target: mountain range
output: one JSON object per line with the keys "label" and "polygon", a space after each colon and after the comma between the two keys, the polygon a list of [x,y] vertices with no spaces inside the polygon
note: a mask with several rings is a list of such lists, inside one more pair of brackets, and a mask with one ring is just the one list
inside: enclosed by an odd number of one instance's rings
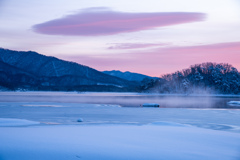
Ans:
{"label": "mountain range", "polygon": [[128,80],[124,78],[121,78],[107,74],[98,71],[92,68],[77,63],[66,61],[53,57],[42,55],[36,52],[30,51],[16,51],[0,48],[0,86],[9,89],[14,90],[18,89],[29,90],[66,90],[73,91],[71,90],[83,91],[139,91],[139,84]]}
{"label": "mountain range", "polygon": [[122,92],[146,92],[169,93],[209,93],[234,94],[240,94],[240,72],[230,64],[224,63],[219,64],[210,62],[192,65],[191,67],[171,74],[163,75],[162,78],[151,77],[137,73],[127,72],[123,72],[115,70],[101,72],[87,66],[72,62],[66,61],[53,57],[46,56],[32,51],[16,51],[0,48],[0,90],[16,90],[39,91],[79,91]]}

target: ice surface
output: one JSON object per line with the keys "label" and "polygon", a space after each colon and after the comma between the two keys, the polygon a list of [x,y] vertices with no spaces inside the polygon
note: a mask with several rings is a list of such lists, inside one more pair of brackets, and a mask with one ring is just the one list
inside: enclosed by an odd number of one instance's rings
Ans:
{"label": "ice surface", "polygon": [[0,118],[0,127],[13,126],[22,126],[35,125],[39,124],[39,122],[31,121],[23,119],[19,119],[7,118]]}
{"label": "ice surface", "polygon": [[153,125],[166,126],[182,127],[190,127],[190,125],[186,125],[178,123],[170,122],[160,121],[158,122],[154,122],[149,125]]}
{"label": "ice surface", "polygon": [[[98,159],[105,160],[123,160],[127,159],[148,160],[157,160],[161,159],[174,160],[236,160],[240,159],[240,109],[196,108],[156,108],[152,107],[148,108],[138,107],[120,107],[119,100],[136,100],[133,94],[128,94],[126,98],[124,94],[119,94],[121,98],[109,94],[112,103],[97,103],[93,104],[82,101],[85,96],[90,100],[95,98],[106,99],[99,93],[92,97],[88,94],[84,94],[80,96],[76,93],[34,93],[32,96],[30,93],[18,94],[17,99],[13,98],[14,93],[8,95],[0,95],[0,159],[7,160],[17,159],[30,160],[50,160],[54,159],[63,160],[75,160],[79,159],[88,160],[94,160]],[[140,102],[145,101],[143,96],[139,96]],[[178,102],[180,102],[178,98],[173,98]],[[149,96],[145,99],[149,102]],[[203,99],[197,100],[193,102],[201,101]],[[79,96],[82,100],[78,101]],[[80,124],[79,119],[83,120]],[[224,104],[227,104],[224,98]],[[65,97],[64,101],[60,101]]]}
{"label": "ice surface", "polygon": [[[240,109],[200,109],[178,108],[158,108],[152,107],[148,108],[142,107],[119,107],[119,105],[95,104],[67,103],[41,102],[0,102],[0,118],[7,118],[26,119],[28,120],[46,124],[74,124],[78,125],[99,124],[125,124],[144,125],[151,124],[157,122],[168,122],[181,124],[186,125],[190,125],[209,129],[229,131],[234,132],[240,132],[240,123],[239,119],[240,115]],[[78,118],[84,119],[84,122],[78,123]],[[42,106],[62,106],[60,107],[40,107]]]}
{"label": "ice surface", "polygon": [[27,105],[23,105],[21,106],[28,107],[63,107],[65,106],[57,105],[38,105],[30,104],[32,105],[29,104]]}
{"label": "ice surface", "polygon": [[217,131],[192,127],[185,127],[166,125],[151,125],[135,126],[129,125],[107,125],[67,126],[63,125],[57,126],[48,126],[12,128],[8,127],[1,128],[0,137],[1,137],[0,150],[1,159],[8,160],[16,159],[33,160],[50,160],[54,159],[61,160],[73,160],[77,159],[90,160],[94,160],[98,159],[105,160],[124,160],[128,159],[147,160],[160,160],[158,159],[174,160],[236,160],[240,158],[240,134],[228,132],[221,132]]}

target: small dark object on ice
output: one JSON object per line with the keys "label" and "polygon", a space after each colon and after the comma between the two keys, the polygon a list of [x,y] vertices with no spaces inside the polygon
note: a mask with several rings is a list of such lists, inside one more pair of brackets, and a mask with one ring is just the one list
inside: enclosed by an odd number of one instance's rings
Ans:
{"label": "small dark object on ice", "polygon": [[141,106],[144,107],[160,107],[160,105],[156,103],[145,103]]}
{"label": "small dark object on ice", "polygon": [[84,119],[80,118],[76,121],[79,122],[83,122],[83,120]]}

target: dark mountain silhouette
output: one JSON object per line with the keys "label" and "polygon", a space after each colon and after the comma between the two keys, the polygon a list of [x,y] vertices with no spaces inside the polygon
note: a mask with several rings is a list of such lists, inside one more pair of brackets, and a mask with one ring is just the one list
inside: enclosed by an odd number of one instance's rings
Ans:
{"label": "dark mountain silhouette", "polygon": [[6,87],[10,89],[19,89],[42,90],[63,90],[104,91],[135,91],[137,86],[133,83],[123,79],[105,74],[94,69],[83,65],[58,59],[59,58],[45,56],[31,51],[26,52],[22,51],[16,51],[5,49],[0,48],[0,77],[2,77],[0,82],[0,86]]}

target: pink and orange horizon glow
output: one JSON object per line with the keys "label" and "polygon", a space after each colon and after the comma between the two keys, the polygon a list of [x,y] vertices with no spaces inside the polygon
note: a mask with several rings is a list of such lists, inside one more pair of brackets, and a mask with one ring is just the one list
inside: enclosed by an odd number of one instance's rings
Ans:
{"label": "pink and orange horizon glow", "polygon": [[[235,67],[240,69],[240,42],[234,42],[230,43],[223,43],[206,45],[192,46],[173,46],[162,48],[149,49],[141,52],[137,51],[127,52],[128,53],[115,54],[110,57],[107,55],[104,56],[94,55],[88,57],[86,56],[66,56],[60,57],[70,61],[80,62],[78,63],[84,62],[89,65],[100,70],[112,70],[112,68],[118,68],[120,65],[122,70],[133,70],[139,73],[145,73],[148,75],[156,76],[160,76],[159,73],[170,73],[187,68],[191,65],[198,64],[205,62],[209,62],[224,63],[230,62]],[[166,61],[161,61],[164,59]]]}
{"label": "pink and orange horizon glow", "polygon": [[0,16],[1,20],[0,33],[1,47],[14,50],[25,51],[31,50],[49,56],[54,56],[61,59],[76,62],[96,69],[100,71],[109,70],[118,70],[135,72],[152,76],[158,76],[187,68],[191,65],[205,62],[228,63],[240,70],[240,4],[238,0],[202,0],[197,0],[193,2],[192,0],[144,0],[140,2],[135,0],[130,1],[122,0],[121,2],[105,0],[94,2],[74,0],[70,2],[66,0],[57,1],[57,0],[48,1],[44,0],[38,2],[23,0],[21,2],[16,0],[0,0]]}

